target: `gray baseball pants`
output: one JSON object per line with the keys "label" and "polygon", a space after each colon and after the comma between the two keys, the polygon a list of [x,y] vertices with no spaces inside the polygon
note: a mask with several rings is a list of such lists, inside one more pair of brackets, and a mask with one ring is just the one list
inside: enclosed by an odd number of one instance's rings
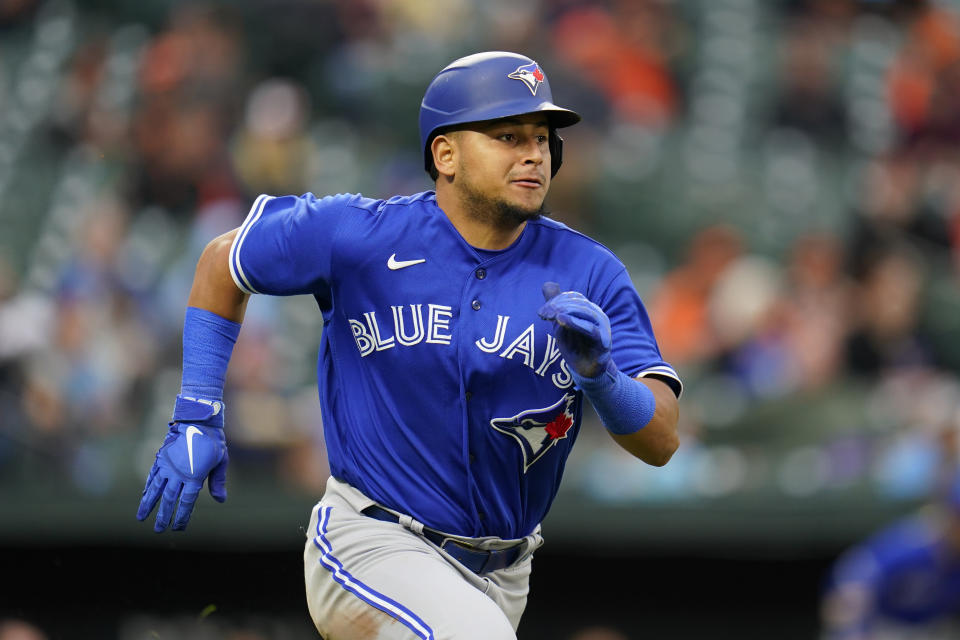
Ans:
{"label": "gray baseball pants", "polygon": [[[360,511],[376,503],[345,482],[330,477],[323,497],[313,510],[304,551],[306,598],[312,619],[324,640],[412,640],[516,640],[516,631],[527,600],[533,552],[544,542],[538,530],[522,540],[527,547],[514,565],[477,576],[428,539],[416,533],[423,525],[405,516],[401,523],[386,522],[365,516]],[[457,538],[490,550],[514,543],[496,538]]]}

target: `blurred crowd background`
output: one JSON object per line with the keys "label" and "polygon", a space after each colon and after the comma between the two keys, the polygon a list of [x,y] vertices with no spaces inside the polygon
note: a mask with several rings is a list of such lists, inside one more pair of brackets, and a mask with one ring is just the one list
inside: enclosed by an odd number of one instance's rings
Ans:
{"label": "blurred crowd background", "polygon": [[[650,312],[662,351],[686,383],[681,409],[682,446],[667,468],[647,468],[613,446],[590,414],[544,533],[558,544],[583,539],[705,552],[752,544],[782,555],[834,550],[925,500],[957,463],[960,419],[960,3],[956,0],[442,0],[245,0],[178,3],[162,0],[0,0],[0,535],[5,540],[83,540],[144,541],[147,532],[133,523],[135,505],[179,389],[181,323],[196,260],[207,241],[241,223],[256,195],[359,192],[376,198],[432,188],[421,164],[416,121],[422,90],[446,62],[474,51],[500,49],[526,53],[545,67],[557,103],[581,112],[584,122],[565,131],[565,162],[547,200],[554,217],[605,242],[626,262]],[[220,511],[198,504],[197,538],[212,543],[241,522],[245,544],[277,544],[277,517],[305,517],[328,475],[314,378],[321,319],[311,299],[253,298],[227,377],[231,500]],[[51,516],[61,510],[75,515],[68,532]],[[124,638],[143,638],[135,620],[126,622]]]}

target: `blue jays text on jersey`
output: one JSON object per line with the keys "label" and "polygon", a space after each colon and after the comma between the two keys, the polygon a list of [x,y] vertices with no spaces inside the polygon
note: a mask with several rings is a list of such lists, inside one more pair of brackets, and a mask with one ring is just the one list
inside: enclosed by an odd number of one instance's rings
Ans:
{"label": "blue jays text on jersey", "polygon": [[556,281],[566,290],[578,290],[606,311],[614,334],[613,359],[626,374],[659,376],[679,393],[682,386],[674,369],[661,358],[645,309],[622,263],[607,248],[557,222],[543,218],[529,222],[513,245],[499,252],[469,246],[436,203],[433,191],[378,201],[356,195],[259,197],[235,238],[230,254],[230,270],[237,285],[246,292],[278,295],[311,294],[317,299],[324,321],[318,364],[318,385],[331,473],[385,506],[408,514],[432,528],[460,535],[517,538],[529,534],[546,514],[558,490],[564,465],[580,427],[583,401],[557,348],[551,323],[538,318],[544,281]]}
{"label": "blue jays text on jersey", "polygon": [[[423,342],[435,344],[450,344],[453,335],[449,333],[453,309],[447,305],[427,304],[410,304],[406,310],[400,305],[391,305],[390,310],[392,317],[391,333],[383,333],[375,311],[365,312],[363,321],[351,318],[349,322],[362,357],[399,345],[405,347],[414,346]],[[542,356],[536,355],[536,325],[531,323],[504,347],[505,339],[510,317],[498,314],[496,327],[492,335],[478,339],[473,343],[480,351],[496,354],[503,358],[516,358],[543,377],[555,363],[560,370],[550,376],[551,381],[560,389],[567,389],[574,382],[567,369],[553,335],[540,323],[541,332],[547,331],[546,344]],[[425,325],[423,306],[427,307],[427,322]]]}

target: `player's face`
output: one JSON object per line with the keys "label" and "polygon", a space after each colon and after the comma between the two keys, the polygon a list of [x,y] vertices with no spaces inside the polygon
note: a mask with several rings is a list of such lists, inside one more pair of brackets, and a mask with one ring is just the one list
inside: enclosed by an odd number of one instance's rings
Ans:
{"label": "player's face", "polygon": [[551,158],[549,146],[549,125],[543,114],[529,114],[476,124],[456,132],[457,147],[459,151],[455,182],[461,197],[468,208],[486,216],[495,216],[501,224],[518,224],[541,214],[544,200],[549,189]]}

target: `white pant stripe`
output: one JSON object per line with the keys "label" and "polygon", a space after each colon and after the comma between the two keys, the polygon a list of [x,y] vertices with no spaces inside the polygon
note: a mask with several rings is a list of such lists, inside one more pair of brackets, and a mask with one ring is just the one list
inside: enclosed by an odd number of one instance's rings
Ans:
{"label": "white pant stripe", "polygon": [[321,553],[320,562],[333,576],[334,580],[372,606],[390,615],[401,622],[423,640],[434,640],[434,634],[431,628],[407,608],[386,596],[372,589],[355,578],[343,568],[342,564],[333,554],[332,546],[325,536],[326,532],[326,526],[330,512],[330,507],[322,507],[318,518],[317,533],[313,541]]}

